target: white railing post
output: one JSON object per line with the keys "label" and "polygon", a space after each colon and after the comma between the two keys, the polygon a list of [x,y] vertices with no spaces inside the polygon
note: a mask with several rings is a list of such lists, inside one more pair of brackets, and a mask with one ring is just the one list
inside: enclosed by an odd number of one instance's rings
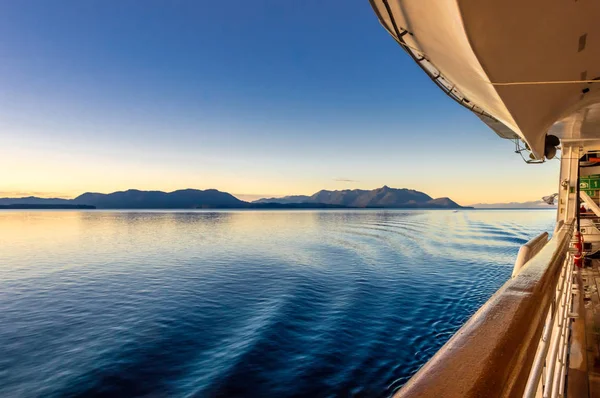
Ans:
{"label": "white railing post", "polygon": [[573,266],[572,257],[569,253],[565,260],[563,276],[562,281],[559,281],[560,289],[560,293],[557,298],[560,304],[557,309],[556,320],[553,333],[552,345],[547,359],[546,376],[543,391],[543,398],[557,397],[561,383],[564,384],[564,379],[560,376],[565,374],[563,368],[566,364],[566,349],[568,342],[568,327],[570,326],[569,309],[571,301],[569,297],[571,293],[572,281],[572,272]]}
{"label": "white railing post", "polygon": [[555,289],[555,297],[548,310],[541,338],[529,375],[523,396],[529,398],[540,396],[547,398],[561,396],[564,392],[564,385],[566,374],[566,365],[570,332],[570,311],[572,303],[573,268],[574,266],[571,253],[566,255]]}

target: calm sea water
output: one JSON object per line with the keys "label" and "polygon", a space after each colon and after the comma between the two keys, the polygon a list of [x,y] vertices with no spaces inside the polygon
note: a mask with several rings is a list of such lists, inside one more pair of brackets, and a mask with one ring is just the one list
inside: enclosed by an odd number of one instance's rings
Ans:
{"label": "calm sea water", "polygon": [[519,245],[541,232],[553,230],[555,211],[224,211],[214,212],[0,211],[0,397],[137,397],[267,397],[388,396],[400,386],[509,278]]}

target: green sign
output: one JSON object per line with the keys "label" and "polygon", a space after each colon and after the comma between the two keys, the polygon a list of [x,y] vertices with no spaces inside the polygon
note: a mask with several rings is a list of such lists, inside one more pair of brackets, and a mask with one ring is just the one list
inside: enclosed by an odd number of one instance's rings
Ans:
{"label": "green sign", "polygon": [[580,177],[580,190],[586,192],[588,195],[593,196],[595,195],[595,191],[600,189],[600,175],[590,175],[588,176],[584,176]]}

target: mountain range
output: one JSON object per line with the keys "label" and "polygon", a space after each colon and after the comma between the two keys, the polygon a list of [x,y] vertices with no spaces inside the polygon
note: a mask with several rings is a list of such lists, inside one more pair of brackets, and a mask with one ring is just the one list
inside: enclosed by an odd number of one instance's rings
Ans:
{"label": "mountain range", "polygon": [[260,199],[252,203],[278,203],[282,204],[297,203],[321,203],[356,208],[463,208],[459,204],[446,197],[434,199],[430,196],[422,192],[406,188],[398,189],[385,186],[372,190],[363,190],[359,189],[334,191],[324,190],[319,191],[311,196],[296,195],[279,198],[270,198]]}
{"label": "mountain range", "polygon": [[231,208],[244,207],[248,203],[238,199],[229,193],[219,191],[215,189],[201,190],[189,189],[179,190],[167,193],[160,191],[142,191],[133,189],[131,190],[116,192],[110,194],[92,193],[85,193],[73,199],[75,204],[85,204],[107,209],[123,208],[140,209],[161,209],[204,208],[213,208],[217,207],[226,208]]}
{"label": "mountain range", "polygon": [[0,198],[0,205],[38,206],[51,206],[80,205],[93,206],[99,209],[183,209],[206,208],[367,208],[448,208],[455,209],[464,208],[447,197],[435,199],[422,192],[409,189],[396,189],[385,186],[374,190],[350,190],[334,191],[322,190],[310,196],[299,195],[276,198],[261,199],[251,203],[243,201],[228,193],[212,189],[205,190],[187,189],[170,192],[154,191],[143,191],[133,189],[106,194],[100,193],[85,193],[73,199],[28,197],[20,198]]}
{"label": "mountain range", "polygon": [[541,199],[536,201],[517,202],[501,203],[481,203],[469,205],[472,207],[482,209],[556,209],[557,205],[549,205],[545,203]]}
{"label": "mountain range", "polygon": [[195,208],[239,208],[246,207],[248,203],[240,200],[228,193],[213,189],[203,190],[187,189],[170,192],[154,191],[144,191],[131,189],[126,191],[121,191],[108,194],[96,193],[85,193],[73,199],[27,197],[23,198],[0,198],[0,205],[87,205],[107,209],[172,209]]}

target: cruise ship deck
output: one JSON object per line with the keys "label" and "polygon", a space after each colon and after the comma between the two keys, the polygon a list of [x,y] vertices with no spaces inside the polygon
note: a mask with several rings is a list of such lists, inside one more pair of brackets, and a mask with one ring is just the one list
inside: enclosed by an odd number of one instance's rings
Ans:
{"label": "cruise ship deck", "polygon": [[430,79],[449,97],[476,115],[500,137],[514,141],[514,151],[525,163],[541,165],[555,159],[561,161],[556,190],[542,199],[550,205],[557,199],[557,225],[549,241],[546,233],[534,238],[521,248],[511,278],[411,379],[396,395],[404,397],[600,397],[600,260],[589,260],[600,252],[600,42],[600,3],[591,1],[556,2],[503,0],[478,1],[466,0],[436,1],[370,0],[373,10],[383,27]]}
{"label": "cruise ship deck", "polygon": [[575,276],[578,288],[574,289],[576,298],[573,302],[572,312],[576,315],[572,323],[571,339],[569,361],[569,369],[567,375],[567,397],[579,398],[588,396],[593,398],[600,397],[600,260],[594,259]]}

